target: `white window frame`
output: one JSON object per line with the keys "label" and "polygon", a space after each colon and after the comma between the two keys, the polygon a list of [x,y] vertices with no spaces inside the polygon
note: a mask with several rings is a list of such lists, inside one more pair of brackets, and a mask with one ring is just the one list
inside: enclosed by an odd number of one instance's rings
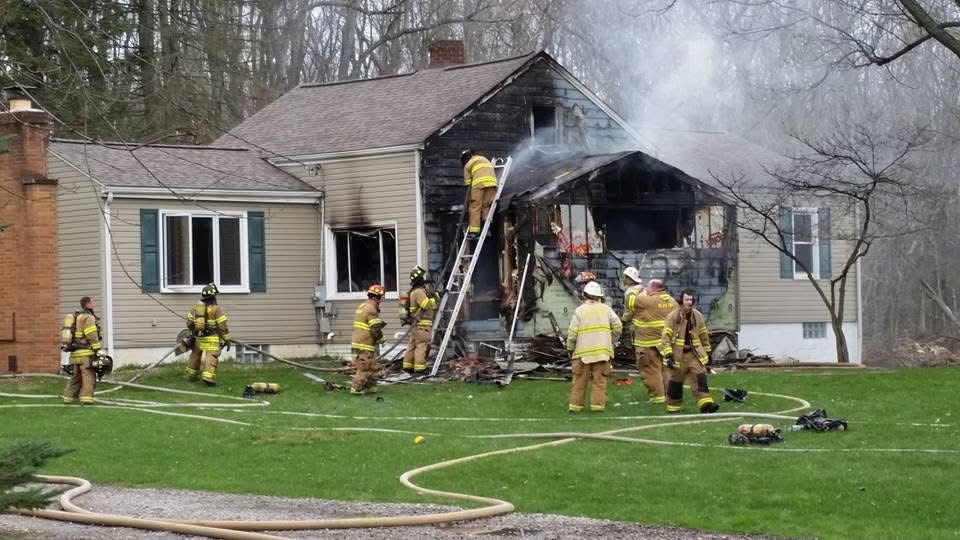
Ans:
{"label": "white window frame", "polygon": [[[241,278],[241,285],[221,285],[219,281],[220,277],[220,263],[219,256],[214,257],[214,279],[220,293],[249,293],[249,253],[247,212],[227,212],[172,210],[160,209],[159,214],[160,285],[161,293],[200,293],[206,284],[192,285],[168,285],[166,281],[166,258],[167,252],[165,231],[166,217],[189,217],[189,235],[192,243],[192,217],[207,217],[214,218],[213,243],[213,250],[218,255],[220,250],[219,217],[239,218]],[[190,247],[190,271],[192,277],[192,246]]]}
{"label": "white window frame", "polygon": [[[815,279],[820,279],[819,226],[819,208],[793,208],[791,211],[791,254],[796,258],[796,234],[795,217],[798,215],[807,215],[811,216],[811,238],[812,258],[813,268],[810,269],[812,274]],[[795,259],[791,259],[791,263],[793,264],[795,280],[807,280],[807,274],[798,268],[798,265]],[[806,245],[806,242],[800,242],[801,245]]]}
{"label": "white window frame", "polygon": [[[531,105],[529,112],[529,125],[531,138],[536,145],[544,145],[559,144],[563,141],[562,134],[563,129],[562,116],[562,107],[558,105]],[[536,136],[535,120],[534,109],[547,109],[545,108],[554,108],[554,117],[555,125],[553,141],[546,141],[538,140]]]}
{"label": "white window frame", "polygon": [[[401,239],[400,230],[397,221],[363,224],[363,226],[347,227],[333,227],[326,225],[324,229],[326,252],[324,256],[324,261],[327,289],[327,298],[331,300],[365,300],[368,294],[364,291],[352,292],[341,292],[337,291],[338,276],[337,271],[337,260],[335,232],[346,231],[363,228],[392,228],[395,235],[395,241],[396,255],[395,253],[397,284],[398,290],[387,290],[386,299],[398,299],[401,285],[400,262],[400,253]],[[381,276],[383,276],[383,260],[381,256]]]}

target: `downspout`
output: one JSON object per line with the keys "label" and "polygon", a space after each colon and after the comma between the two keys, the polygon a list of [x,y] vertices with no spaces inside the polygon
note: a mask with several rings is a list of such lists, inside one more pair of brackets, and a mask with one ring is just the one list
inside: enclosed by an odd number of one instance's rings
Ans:
{"label": "downspout", "polygon": [[423,207],[421,187],[421,150],[417,149],[414,153],[415,161],[414,167],[415,179],[415,201],[416,223],[416,262],[418,266],[424,267],[423,258],[423,243],[425,235],[423,213]]}
{"label": "downspout", "polygon": [[[862,304],[862,276],[861,257],[856,260],[856,287],[857,309],[858,352],[858,363],[863,364],[863,323],[862,319],[863,315]],[[860,216],[859,206],[855,213],[858,226],[859,226]]]}
{"label": "downspout", "polygon": [[112,237],[111,214],[110,206],[113,199],[113,193],[107,190],[105,203],[103,208],[104,214],[104,279],[105,283],[104,290],[104,298],[105,310],[104,314],[107,337],[106,348],[111,357],[114,353],[113,299],[112,296],[112,259],[111,255]]}

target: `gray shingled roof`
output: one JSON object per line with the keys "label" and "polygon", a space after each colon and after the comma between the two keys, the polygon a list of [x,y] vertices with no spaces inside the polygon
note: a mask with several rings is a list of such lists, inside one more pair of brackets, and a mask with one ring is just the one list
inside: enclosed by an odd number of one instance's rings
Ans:
{"label": "gray shingled roof", "polygon": [[789,160],[782,155],[730,133],[713,131],[678,130],[642,127],[638,130],[651,146],[651,155],[660,160],[711,186],[721,187],[714,176],[726,181],[743,178],[744,181],[757,185],[769,184],[772,180],[767,171],[790,166]]}
{"label": "gray shingled roof", "polygon": [[229,132],[241,138],[224,135],[213,144],[235,146],[251,143],[282,156],[293,156],[389,147],[420,143],[540,53],[479,64],[428,69],[402,75],[318,85],[304,84],[288,92]]}
{"label": "gray shingled roof", "polygon": [[77,141],[55,139],[50,142],[50,151],[108,187],[133,187],[187,189],[207,189],[247,191],[316,191],[313,187],[271,165],[256,152],[246,149],[193,146],[156,145],[139,147],[133,151],[121,144],[99,144]]}

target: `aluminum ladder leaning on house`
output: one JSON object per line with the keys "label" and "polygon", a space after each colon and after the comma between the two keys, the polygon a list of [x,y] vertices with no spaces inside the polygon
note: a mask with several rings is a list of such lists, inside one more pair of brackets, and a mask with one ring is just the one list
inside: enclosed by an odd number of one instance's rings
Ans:
{"label": "aluminum ladder leaning on house", "polygon": [[[462,239],[445,288],[446,293],[441,299],[436,313],[431,335],[431,343],[438,326],[444,323],[445,329],[431,369],[430,376],[435,376],[438,371],[445,351],[453,335],[457,320],[465,298],[478,259],[475,255],[480,254],[495,216],[500,195],[507,180],[512,162],[512,157],[507,157],[503,165],[494,164],[495,169],[502,168],[498,181],[497,190],[483,225],[480,235],[472,252],[470,250],[470,243],[465,234]],[[448,304],[451,297],[455,297],[453,308],[448,308]],[[465,264],[467,271],[462,271]]]}

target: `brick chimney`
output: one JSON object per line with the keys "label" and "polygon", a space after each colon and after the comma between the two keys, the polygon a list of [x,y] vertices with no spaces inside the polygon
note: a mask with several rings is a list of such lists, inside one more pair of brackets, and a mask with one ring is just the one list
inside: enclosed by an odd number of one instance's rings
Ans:
{"label": "brick chimney", "polygon": [[15,372],[56,372],[60,363],[59,330],[62,323],[59,312],[59,280],[57,234],[57,181],[47,178],[47,156],[48,138],[53,126],[52,118],[45,111],[34,109],[26,87],[4,88],[4,103],[0,104],[0,254],[0,329],[0,373]]}
{"label": "brick chimney", "polygon": [[428,50],[429,54],[429,68],[445,67],[446,66],[463,64],[465,61],[464,48],[464,44],[462,40],[440,40],[431,43]]}

